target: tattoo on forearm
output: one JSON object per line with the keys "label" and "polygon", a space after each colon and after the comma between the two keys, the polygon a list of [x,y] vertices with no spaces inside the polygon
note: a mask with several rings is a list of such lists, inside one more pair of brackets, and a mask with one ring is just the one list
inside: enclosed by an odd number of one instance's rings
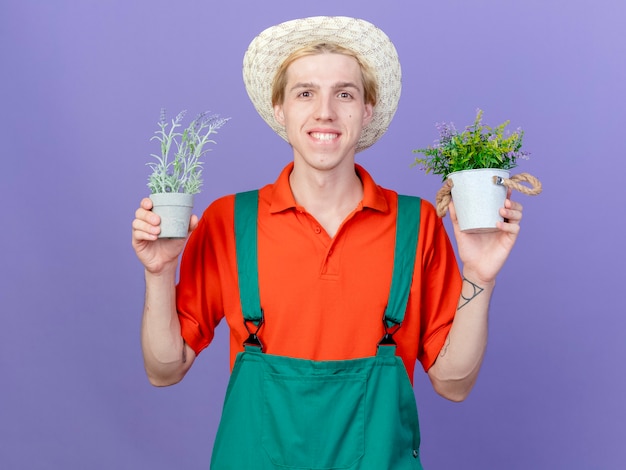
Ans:
{"label": "tattoo on forearm", "polygon": [[[463,300],[458,307],[457,310],[459,310],[466,305],[481,293],[484,289],[472,282],[465,278],[463,278],[463,285],[461,295],[461,299]],[[463,290],[466,284],[466,283],[471,287],[472,291],[469,296],[464,295]]]}
{"label": "tattoo on forearm", "polygon": [[440,352],[440,357],[444,357],[446,355],[448,348],[450,345],[450,339],[449,335],[446,339],[445,343]]}

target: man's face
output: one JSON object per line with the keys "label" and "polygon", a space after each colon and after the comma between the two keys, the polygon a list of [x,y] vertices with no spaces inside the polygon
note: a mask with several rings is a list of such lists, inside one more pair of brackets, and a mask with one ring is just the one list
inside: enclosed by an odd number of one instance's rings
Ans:
{"label": "man's face", "polygon": [[361,70],[356,60],[352,57],[340,54],[326,53],[299,58],[290,65],[287,71],[287,81],[284,102],[274,107],[275,116],[278,122],[285,127],[289,141],[293,148],[296,162],[300,161],[319,170],[332,169],[342,164],[353,166],[355,148],[364,126],[372,120],[373,105],[364,103]]}

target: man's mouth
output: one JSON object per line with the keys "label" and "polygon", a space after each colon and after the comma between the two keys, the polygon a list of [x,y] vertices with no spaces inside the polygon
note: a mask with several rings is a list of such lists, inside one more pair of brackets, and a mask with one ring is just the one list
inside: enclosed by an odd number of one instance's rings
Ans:
{"label": "man's mouth", "polygon": [[330,141],[337,138],[340,134],[332,133],[312,132],[311,131],[310,136],[313,138],[317,140],[324,141]]}

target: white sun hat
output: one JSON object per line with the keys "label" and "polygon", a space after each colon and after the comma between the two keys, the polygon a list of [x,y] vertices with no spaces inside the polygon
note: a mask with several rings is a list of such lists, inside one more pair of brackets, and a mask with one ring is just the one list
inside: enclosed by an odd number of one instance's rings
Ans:
{"label": "white sun hat", "polygon": [[374,144],[386,131],[396,111],[401,91],[401,69],[397,52],[392,42],[384,32],[369,22],[357,18],[318,16],[288,21],[264,30],[250,44],[243,60],[243,78],[247,92],[258,113],[278,135],[287,140],[286,129],[275,120],[272,104],[272,85],[276,72],[285,59],[296,50],[312,43],[325,42],[337,44],[355,52],[360,59],[371,67],[375,74],[378,86],[378,100],[373,112],[373,120],[364,128],[356,149],[358,153]]}

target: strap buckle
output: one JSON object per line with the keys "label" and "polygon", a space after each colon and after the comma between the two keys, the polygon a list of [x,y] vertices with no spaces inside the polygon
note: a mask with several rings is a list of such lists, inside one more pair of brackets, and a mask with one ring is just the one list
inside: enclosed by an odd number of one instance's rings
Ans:
{"label": "strap buckle", "polygon": [[[263,345],[258,336],[258,332],[264,324],[264,319],[262,315],[261,320],[257,322],[250,320],[244,319],[244,325],[249,335],[247,339],[243,343],[244,347],[248,346],[255,347],[259,348],[263,353]],[[254,325],[254,328],[250,328],[249,324]]]}
{"label": "strap buckle", "polygon": [[[397,323],[387,319],[383,319],[383,325],[385,333],[380,341],[379,340],[378,346],[396,346],[396,343],[392,336],[401,328],[402,323]],[[391,325],[388,324],[391,323]]]}

